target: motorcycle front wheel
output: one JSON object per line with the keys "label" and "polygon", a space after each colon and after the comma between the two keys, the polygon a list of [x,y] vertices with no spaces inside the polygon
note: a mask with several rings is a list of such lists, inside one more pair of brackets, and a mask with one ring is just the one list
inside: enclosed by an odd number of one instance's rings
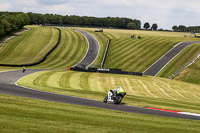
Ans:
{"label": "motorcycle front wheel", "polygon": [[115,101],[114,99],[114,104],[119,104],[122,100],[122,96],[116,96]]}

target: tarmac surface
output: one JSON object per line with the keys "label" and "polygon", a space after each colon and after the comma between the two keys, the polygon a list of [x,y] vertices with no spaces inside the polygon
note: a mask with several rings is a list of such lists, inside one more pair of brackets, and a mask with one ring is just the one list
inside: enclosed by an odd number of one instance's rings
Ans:
{"label": "tarmac surface", "polygon": [[[22,73],[22,70],[9,71],[5,72],[0,72],[0,93],[2,93],[16,96],[25,97],[36,99],[51,101],[56,102],[71,104],[100,108],[112,110],[127,112],[143,114],[160,116],[167,117],[171,117],[185,119],[200,120],[200,116],[195,116],[175,113],[149,109],[137,107],[123,105],[123,104],[118,105],[112,104],[108,104],[98,101],[87,99],[70,96],[51,93],[43,91],[36,90],[24,87],[18,86],[16,83],[19,79],[25,76],[39,71],[43,71],[45,69],[33,69],[31,70],[26,70],[25,73]],[[87,58],[85,57],[77,66],[81,64],[88,64],[93,62],[96,58],[96,57],[92,59],[91,58]],[[90,42],[89,45],[97,44],[96,39]],[[97,53],[98,49],[97,51],[98,45],[97,47],[92,47],[95,49],[91,49],[97,52],[94,53]],[[102,97],[102,101],[103,101],[104,97]],[[89,49],[88,52],[90,52]]]}
{"label": "tarmac surface", "polygon": [[74,66],[76,67],[84,67],[88,66],[93,63],[96,59],[98,55],[100,47],[98,42],[95,37],[91,34],[87,32],[81,30],[75,29],[75,31],[77,31],[83,34],[86,38],[88,42],[88,47],[89,47],[87,52],[85,56],[79,63]]}
{"label": "tarmac surface", "polygon": [[192,44],[196,43],[200,43],[200,41],[191,41],[189,42],[184,42],[180,43],[173,48],[169,51],[163,56],[152,65],[147,69],[144,71],[144,75],[155,76],[165,67],[168,63],[180,53],[183,49]]}

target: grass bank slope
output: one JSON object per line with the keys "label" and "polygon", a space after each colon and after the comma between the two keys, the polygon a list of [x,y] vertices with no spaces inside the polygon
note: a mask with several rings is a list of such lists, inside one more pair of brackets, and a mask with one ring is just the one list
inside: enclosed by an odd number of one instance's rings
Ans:
{"label": "grass bank slope", "polygon": [[0,131],[4,133],[10,133],[27,132],[31,133],[40,132],[50,133],[59,132],[79,132],[83,133],[104,132],[124,132],[128,133],[137,132],[166,132],[181,133],[193,132],[195,133],[200,131],[200,125],[199,121],[179,119],[162,117],[153,116],[136,114],[100,109],[88,107],[80,106],[58,103],[36,100],[25,98],[16,97],[7,95],[0,94],[0,118]]}
{"label": "grass bank slope", "polygon": [[58,30],[54,28],[50,27],[44,27],[34,26],[30,26],[31,30],[25,32],[19,36],[12,39],[5,43],[0,46],[0,64],[26,64],[35,62],[41,59],[56,43],[58,39]]}
{"label": "grass bank slope", "polygon": [[194,83],[196,84],[200,84],[200,75],[199,77],[200,73],[200,58],[198,58],[192,65],[185,69],[178,75],[174,78],[177,80],[180,80],[186,82]]}
{"label": "grass bank slope", "polygon": [[160,78],[152,77],[142,77],[123,75],[106,74],[92,73],[79,72],[71,71],[44,71],[36,73],[27,76],[19,81],[20,85],[36,89],[52,92],[86,98],[102,101],[105,96],[107,95],[107,91],[111,89],[117,88],[119,86],[123,86],[128,95],[122,101],[128,105],[132,105],[142,107],[146,106],[162,108],[164,105],[168,109],[174,109],[179,111],[183,111],[200,113],[200,86],[198,85]]}
{"label": "grass bank slope", "polygon": [[[147,31],[125,30],[120,30],[106,29],[105,28],[104,33],[105,34],[112,39],[108,54],[108,56],[106,62],[105,67],[110,68],[120,68],[124,70],[142,72],[145,70],[163,55],[168,51],[175,45],[180,42],[187,41],[196,40],[200,40],[196,38],[184,37],[184,35],[188,33],[165,32],[151,31]],[[141,36],[141,39],[136,39],[131,38],[131,34],[133,34],[136,36]]]}
{"label": "grass bank slope", "polygon": [[88,47],[88,43],[85,38],[81,33],[68,29],[64,28],[60,28],[61,30],[61,41],[59,45],[48,57],[44,62],[36,66],[30,68],[54,68],[58,69],[70,67],[76,64],[83,59],[87,51]]}

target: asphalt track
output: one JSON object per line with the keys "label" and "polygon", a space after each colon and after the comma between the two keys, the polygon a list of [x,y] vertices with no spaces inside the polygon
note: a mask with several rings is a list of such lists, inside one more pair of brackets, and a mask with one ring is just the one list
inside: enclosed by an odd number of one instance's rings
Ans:
{"label": "asphalt track", "polygon": [[88,66],[93,63],[96,59],[98,55],[100,47],[98,42],[95,37],[91,34],[85,31],[80,30],[76,29],[74,30],[77,31],[83,34],[86,38],[88,42],[88,50],[85,56],[79,63],[74,66],[79,67],[84,67]]}
{"label": "asphalt track", "polygon": [[[19,86],[15,84],[19,79],[34,72],[43,71],[43,69],[35,69],[33,70],[28,70],[27,69],[25,73],[22,73],[22,70],[18,70],[5,72],[0,72],[0,93],[2,93],[16,96],[25,97],[36,99],[51,101],[56,102],[72,104],[85,106],[94,107],[112,110],[127,112],[144,114],[160,116],[169,117],[180,118],[185,119],[200,120],[200,116],[194,116],[190,115],[180,114],[170,112],[166,112],[157,110],[153,110],[149,109],[136,107],[123,105],[106,104],[100,101],[91,100],[82,98],[75,97],[64,95],[57,94],[41,91],[23,87]],[[93,45],[90,42],[89,45]],[[94,58],[93,62],[96,58]],[[86,62],[88,62],[87,59]],[[102,99],[103,101],[103,96]]]}
{"label": "asphalt track", "polygon": [[200,41],[192,41],[188,42],[184,42],[180,43],[173,48],[164,55],[158,60],[147,69],[144,71],[144,75],[155,76],[165,67],[168,63],[180,53],[183,49],[192,44],[196,43],[200,43]]}

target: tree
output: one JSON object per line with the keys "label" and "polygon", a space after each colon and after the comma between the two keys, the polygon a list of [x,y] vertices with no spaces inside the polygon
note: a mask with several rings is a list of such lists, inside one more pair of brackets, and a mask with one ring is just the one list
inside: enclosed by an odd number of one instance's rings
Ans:
{"label": "tree", "polygon": [[137,27],[135,23],[131,22],[127,24],[127,28],[130,29],[136,29]]}
{"label": "tree", "polygon": [[1,23],[4,25],[4,31],[7,33],[11,31],[11,27],[10,23],[6,20],[4,18],[4,21],[3,19]]}
{"label": "tree", "polygon": [[175,31],[176,32],[178,28],[176,25],[172,27],[173,31]]}
{"label": "tree", "polygon": [[153,30],[157,30],[158,26],[156,23],[154,23],[151,28]]}
{"label": "tree", "polygon": [[148,29],[150,28],[150,24],[147,22],[145,23],[143,28],[147,30]]}

